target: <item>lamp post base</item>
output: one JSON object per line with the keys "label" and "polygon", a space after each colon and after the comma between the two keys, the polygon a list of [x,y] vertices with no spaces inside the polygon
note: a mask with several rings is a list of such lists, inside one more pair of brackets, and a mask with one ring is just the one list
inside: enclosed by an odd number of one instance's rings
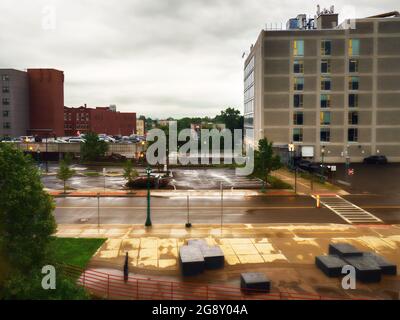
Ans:
{"label": "lamp post base", "polygon": [[190,223],[186,223],[185,226],[187,228],[191,228],[192,226],[192,224]]}

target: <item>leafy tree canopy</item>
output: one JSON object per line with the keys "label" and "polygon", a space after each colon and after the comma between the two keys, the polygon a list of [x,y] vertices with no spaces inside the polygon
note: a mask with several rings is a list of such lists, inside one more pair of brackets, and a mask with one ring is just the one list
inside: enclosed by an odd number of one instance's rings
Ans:
{"label": "leafy tree canopy", "polygon": [[35,266],[42,266],[45,259],[48,253],[48,246],[51,240],[51,236],[56,230],[56,225],[54,217],[52,213],[54,206],[51,196],[44,191],[39,172],[30,156],[26,156],[20,151],[13,146],[8,144],[0,144],[0,242],[1,246],[0,251],[2,256],[6,257],[13,269],[17,269],[24,273]]}
{"label": "leafy tree canopy", "polygon": [[91,161],[95,161],[101,159],[99,158],[104,157],[105,154],[108,150],[108,146],[106,142],[100,140],[97,134],[93,132],[90,132],[85,135],[85,142],[81,142],[81,153],[82,159]]}

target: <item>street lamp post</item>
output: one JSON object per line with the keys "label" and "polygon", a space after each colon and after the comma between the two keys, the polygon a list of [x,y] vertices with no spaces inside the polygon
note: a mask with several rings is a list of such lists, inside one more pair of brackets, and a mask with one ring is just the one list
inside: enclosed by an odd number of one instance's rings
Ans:
{"label": "street lamp post", "polygon": [[151,227],[152,225],[150,213],[150,180],[151,168],[149,167],[146,168],[147,178],[147,216],[145,224],[146,227]]}
{"label": "street lamp post", "polygon": [[222,234],[223,222],[223,185],[221,181],[220,185],[221,197],[221,232]]}
{"label": "street lamp post", "polygon": [[322,170],[322,178],[324,179],[325,172],[324,163],[325,150],[325,146],[322,146],[321,153]]}
{"label": "street lamp post", "polygon": [[292,141],[289,145],[288,143],[289,158],[289,162],[291,167],[293,168],[294,166],[294,156],[295,146]]}

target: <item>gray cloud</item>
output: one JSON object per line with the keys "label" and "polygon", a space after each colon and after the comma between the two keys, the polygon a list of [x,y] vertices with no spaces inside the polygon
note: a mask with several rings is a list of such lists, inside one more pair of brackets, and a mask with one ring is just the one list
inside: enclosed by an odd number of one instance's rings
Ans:
{"label": "gray cloud", "polygon": [[[117,104],[119,111],[134,111],[154,117],[197,115],[216,115],[222,107],[231,106],[242,108],[243,88],[243,61],[240,56],[255,40],[266,23],[286,24],[287,19],[301,13],[314,14],[317,3],[329,7],[332,1],[242,0],[122,0],[115,1],[98,0],[1,0],[0,41],[4,50],[0,50],[0,67],[10,67],[21,69],[32,67],[53,67],[66,71],[65,104],[71,106],[77,106],[86,103],[90,106]],[[335,3],[337,10],[346,9],[340,19],[348,18],[347,14],[363,17],[396,9],[397,1],[389,0],[384,2],[361,0],[351,2],[354,7],[348,7],[348,1],[340,0]],[[56,30],[46,30],[42,28],[43,11],[46,6],[53,6],[56,10]]]}

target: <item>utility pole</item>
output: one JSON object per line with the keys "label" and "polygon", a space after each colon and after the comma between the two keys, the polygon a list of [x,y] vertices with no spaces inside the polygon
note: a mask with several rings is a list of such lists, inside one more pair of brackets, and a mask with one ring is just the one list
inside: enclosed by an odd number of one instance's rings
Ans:
{"label": "utility pole", "polygon": [[149,167],[146,168],[147,178],[147,215],[145,225],[147,227],[151,227],[152,225],[151,218],[150,213],[151,215],[150,208],[150,180],[151,168]]}
{"label": "utility pole", "polygon": [[97,193],[97,200],[98,208],[97,213],[98,217],[97,221],[98,219],[98,228],[100,228],[100,193]]}
{"label": "utility pole", "polygon": [[222,235],[223,221],[223,185],[221,181],[220,185],[221,197],[221,233]]}

